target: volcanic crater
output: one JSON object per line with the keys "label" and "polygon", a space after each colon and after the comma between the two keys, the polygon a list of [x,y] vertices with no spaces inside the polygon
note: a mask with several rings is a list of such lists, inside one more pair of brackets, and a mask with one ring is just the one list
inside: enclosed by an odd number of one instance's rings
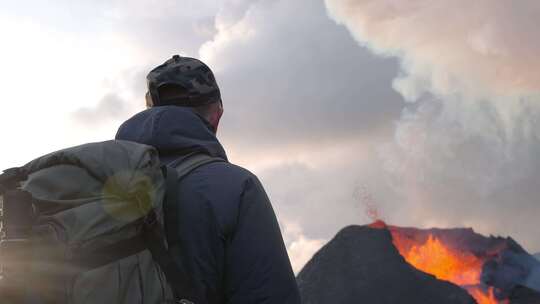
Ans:
{"label": "volcanic crater", "polygon": [[378,221],[368,226],[350,226],[343,229],[328,243],[320,249],[298,274],[297,279],[304,304],[328,303],[413,304],[473,304],[540,304],[540,262],[533,256],[528,253],[512,238],[506,238],[480,235],[470,228],[440,229],[429,229],[407,228],[386,225],[384,222]]}

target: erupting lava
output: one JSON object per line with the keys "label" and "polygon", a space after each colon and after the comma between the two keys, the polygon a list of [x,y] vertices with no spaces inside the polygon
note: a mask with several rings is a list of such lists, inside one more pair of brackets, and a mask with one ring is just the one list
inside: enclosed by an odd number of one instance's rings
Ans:
{"label": "erupting lava", "polygon": [[482,268],[485,261],[471,253],[456,250],[446,245],[438,238],[430,234],[427,239],[422,243],[412,239],[400,235],[399,230],[391,229],[394,244],[400,253],[408,263],[420,270],[433,275],[439,279],[449,281],[466,289],[476,300],[478,304],[500,304],[507,303],[507,301],[500,301],[496,299],[493,288],[489,288],[486,292],[482,286],[481,279]]}
{"label": "erupting lava", "polygon": [[407,247],[400,245],[400,238],[394,233],[394,243],[402,255],[407,261],[411,265],[418,269],[431,274],[435,276],[439,279],[449,281],[461,286],[466,285],[475,285],[480,283],[480,278],[483,262],[482,260],[471,254],[464,252],[456,252],[449,249],[438,239],[430,235],[427,241],[421,245],[414,245],[408,250],[402,250]]}
{"label": "erupting lava", "polygon": [[482,290],[478,288],[467,288],[468,292],[474,297],[478,304],[490,304],[497,303],[506,304],[509,302],[507,301],[498,301],[495,297],[494,293],[494,289],[492,287],[488,290],[487,294]]}

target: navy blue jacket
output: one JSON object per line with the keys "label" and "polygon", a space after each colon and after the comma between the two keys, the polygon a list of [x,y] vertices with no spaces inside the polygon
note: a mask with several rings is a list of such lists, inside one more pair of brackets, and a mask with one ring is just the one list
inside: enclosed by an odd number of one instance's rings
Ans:
{"label": "navy blue jacket", "polygon": [[[226,162],[216,162],[201,166],[179,181],[178,221],[174,223],[166,223],[167,235],[171,251],[179,264],[184,265],[195,282],[199,291],[205,298],[204,302],[211,304],[231,303],[238,304],[295,304],[300,303],[299,293],[275,215],[270,202],[261,184],[255,175],[240,167]],[[124,123],[117,132],[116,139],[127,140],[154,146],[158,150],[162,163],[173,164],[192,152],[202,152],[215,157],[227,158],[223,148],[204,119],[188,108],[172,106],[164,106],[149,109],[139,113]]]}

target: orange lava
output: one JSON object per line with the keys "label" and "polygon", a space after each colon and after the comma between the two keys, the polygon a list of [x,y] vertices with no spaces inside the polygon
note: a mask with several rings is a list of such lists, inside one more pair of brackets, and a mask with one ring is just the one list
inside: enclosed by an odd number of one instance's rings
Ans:
{"label": "orange lava", "polygon": [[422,244],[418,244],[413,240],[401,237],[397,231],[392,231],[394,244],[400,253],[409,264],[422,271],[433,275],[439,279],[449,281],[466,289],[476,300],[478,304],[501,304],[507,302],[499,302],[495,297],[492,287],[486,292],[481,287],[481,282],[480,278],[484,261],[480,258],[471,253],[455,250],[447,246],[437,238],[432,235]]}
{"label": "orange lava", "polygon": [[416,268],[423,271],[434,275],[439,279],[449,281],[459,285],[474,285],[479,283],[483,261],[472,254],[457,252],[452,251],[442,244],[439,240],[430,235],[427,241],[422,245],[418,246],[414,246],[407,252],[400,252],[408,262]]}
{"label": "orange lava", "polygon": [[491,286],[486,294],[482,289],[478,288],[467,288],[468,292],[474,297],[478,304],[492,304],[494,303],[507,304],[510,302],[506,301],[501,301],[499,302],[496,298],[494,294],[494,290]]}

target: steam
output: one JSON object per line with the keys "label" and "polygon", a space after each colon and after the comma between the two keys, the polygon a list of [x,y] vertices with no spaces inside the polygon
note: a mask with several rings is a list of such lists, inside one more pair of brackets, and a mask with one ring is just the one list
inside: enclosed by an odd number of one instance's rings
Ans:
{"label": "steam", "polygon": [[322,239],[311,239],[306,236],[300,224],[292,221],[285,221],[280,224],[283,228],[283,234],[294,273],[299,273],[303,266],[312,258],[313,254],[319,250],[328,240]]}
{"label": "steam", "polygon": [[416,100],[422,93],[429,92],[446,95],[455,93],[472,95],[476,97],[536,94],[540,89],[540,61],[537,56],[540,50],[540,39],[537,34],[540,22],[537,17],[540,12],[540,3],[534,0],[516,1],[500,1],[480,0],[473,3],[464,0],[450,1],[428,1],[424,0],[402,1],[383,0],[379,1],[355,0],[326,0],[327,7],[332,17],[339,23],[345,24],[358,41],[366,45],[379,54],[401,57],[405,75],[395,80],[395,87],[409,100]]}
{"label": "steam", "polygon": [[540,210],[537,200],[540,190],[534,186],[540,175],[540,162],[537,157],[540,152],[540,90],[540,37],[537,31],[540,26],[540,1],[437,1],[415,0],[411,1],[325,0],[328,12],[337,23],[345,25],[360,44],[380,55],[400,58],[401,74],[394,79],[393,86],[408,102],[401,118],[397,123],[394,141],[383,147],[380,152],[387,177],[408,206],[409,214],[388,214],[389,221],[402,222],[406,216],[410,220],[406,223],[445,226],[465,225],[474,227],[482,232],[516,236],[518,240],[527,240],[526,247],[539,248],[540,243],[534,235]]}

